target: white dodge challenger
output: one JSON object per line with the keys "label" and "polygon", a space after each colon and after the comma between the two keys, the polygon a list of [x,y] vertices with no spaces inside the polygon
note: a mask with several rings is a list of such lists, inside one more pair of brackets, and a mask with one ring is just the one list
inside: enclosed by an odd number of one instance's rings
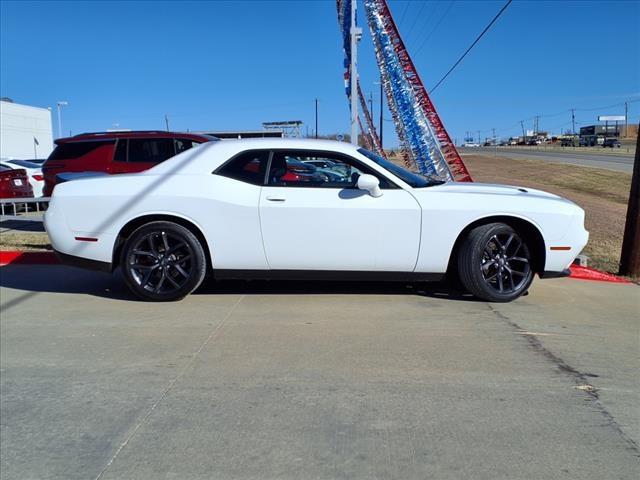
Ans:
{"label": "white dodge challenger", "polygon": [[588,241],[588,233],[584,228],[584,211],[572,202],[552,194],[527,188],[473,183],[444,183],[412,173],[362,148],[342,142],[280,139],[214,141],[186,151],[142,173],[80,179],[57,185],[44,221],[54,249],[65,263],[111,271],[119,266],[130,289],[142,299],[162,301],[181,299],[197,288],[209,272],[216,278],[258,278],[438,281],[446,275],[457,276],[464,287],[478,298],[496,302],[512,301],[527,291],[536,272],[542,278],[565,276],[571,263]]}

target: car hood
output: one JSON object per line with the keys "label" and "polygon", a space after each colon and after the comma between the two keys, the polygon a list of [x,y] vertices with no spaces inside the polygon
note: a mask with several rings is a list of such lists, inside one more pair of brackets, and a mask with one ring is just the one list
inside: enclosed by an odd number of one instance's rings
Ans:
{"label": "car hood", "polygon": [[529,197],[541,198],[557,200],[573,204],[573,203],[566,199],[557,195],[540,190],[534,189],[527,187],[514,186],[495,184],[490,184],[470,182],[447,182],[447,183],[427,188],[437,190],[442,193],[470,194],[504,196]]}

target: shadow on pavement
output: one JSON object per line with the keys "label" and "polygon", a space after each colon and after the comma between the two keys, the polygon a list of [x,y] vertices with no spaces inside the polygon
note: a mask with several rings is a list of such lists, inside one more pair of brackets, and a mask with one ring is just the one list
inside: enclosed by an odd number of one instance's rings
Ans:
{"label": "shadow on pavement", "polygon": [[[242,294],[271,295],[321,295],[325,294],[386,295],[415,295],[461,301],[475,301],[474,297],[460,292],[444,283],[363,282],[328,281],[276,281],[258,280],[254,281],[232,280],[215,280],[208,277],[194,295]],[[0,268],[0,286],[32,293],[61,293],[82,294],[124,301],[140,301],[127,288],[119,271],[112,274],[91,271],[64,266],[38,265],[7,265]]]}
{"label": "shadow on pavement", "polygon": [[0,221],[0,233],[7,233],[11,231],[32,232],[45,232],[44,226],[42,220],[32,220],[26,219],[16,220],[4,219]]}

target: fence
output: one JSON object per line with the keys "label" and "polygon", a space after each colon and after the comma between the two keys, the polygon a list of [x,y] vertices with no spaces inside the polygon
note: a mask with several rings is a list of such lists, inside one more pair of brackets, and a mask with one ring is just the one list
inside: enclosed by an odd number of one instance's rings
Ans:
{"label": "fence", "polygon": [[46,210],[51,197],[40,197],[36,198],[30,197],[32,198],[8,198],[0,199],[0,214],[3,216],[8,215],[7,211],[11,212],[13,216],[18,216],[19,213],[24,212],[28,212],[30,205],[32,211],[40,212]]}

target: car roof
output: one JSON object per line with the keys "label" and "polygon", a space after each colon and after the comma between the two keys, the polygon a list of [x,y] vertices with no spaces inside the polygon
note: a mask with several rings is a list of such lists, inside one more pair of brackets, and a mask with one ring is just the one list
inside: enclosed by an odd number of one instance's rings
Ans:
{"label": "car roof", "polygon": [[140,130],[136,131],[117,131],[95,132],[89,132],[78,134],[74,136],[61,138],[55,140],[56,144],[95,140],[109,140],[121,138],[168,138],[179,137],[196,140],[205,140],[209,141],[218,140],[217,138],[209,135],[191,133],[187,132],[176,132],[157,130]]}
{"label": "car roof", "polygon": [[206,171],[212,171],[226,161],[236,155],[245,151],[258,150],[276,150],[280,149],[295,150],[336,152],[351,156],[363,156],[358,153],[359,146],[344,142],[329,140],[305,139],[273,138],[252,138],[248,139],[226,139],[215,142],[204,143],[177,155],[140,174],[154,175],[179,172],[186,174],[200,174]]}
{"label": "car roof", "polygon": [[238,151],[254,149],[291,149],[329,151],[350,154],[358,150],[360,147],[350,143],[331,140],[326,140],[306,138],[271,138],[267,137],[265,138],[229,139],[221,140],[220,145],[232,145]]}

